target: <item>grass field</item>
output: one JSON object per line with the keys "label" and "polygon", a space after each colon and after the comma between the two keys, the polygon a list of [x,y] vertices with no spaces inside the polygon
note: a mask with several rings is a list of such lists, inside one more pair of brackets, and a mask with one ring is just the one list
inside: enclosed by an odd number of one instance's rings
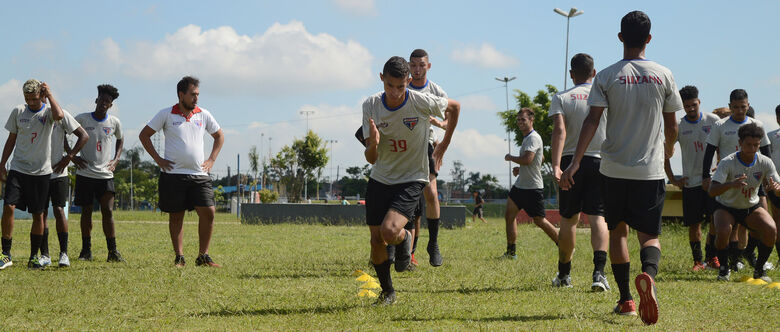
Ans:
{"label": "grass field", "polygon": [[[233,215],[221,215],[215,229],[211,254],[223,269],[195,268],[194,263],[197,249],[196,224],[185,224],[185,254],[189,264],[184,268],[175,268],[166,223],[137,221],[165,220],[148,213],[118,214],[118,246],[128,262],[116,264],[105,263],[106,248],[99,224],[94,226],[93,253],[99,260],[92,262],[74,261],[72,267],[30,271],[24,266],[29,252],[29,221],[17,220],[13,253],[15,265],[0,272],[3,302],[0,326],[3,330],[396,330],[570,330],[623,330],[643,327],[639,318],[609,315],[618,295],[608,266],[608,276],[614,290],[606,293],[590,293],[591,254],[587,230],[581,231],[573,266],[574,289],[553,289],[549,284],[556,271],[556,248],[539,229],[526,225],[519,227],[518,261],[496,259],[505,249],[504,223],[497,218],[456,230],[442,230],[439,237],[446,264],[436,269],[427,264],[427,231],[422,230],[418,271],[393,275],[399,301],[390,307],[371,307],[372,300],[357,297],[359,282],[349,275],[358,268],[375,275],[368,263],[368,227],[348,227],[297,225],[246,226],[236,223]],[[661,318],[655,328],[665,330],[780,330],[780,291],[736,282],[716,283],[715,272],[692,273],[686,230],[678,226],[666,227],[662,238],[663,253],[658,280]],[[70,254],[77,257],[81,244],[77,222],[72,222]],[[52,256],[59,254],[56,235],[49,238]],[[631,256],[638,262],[636,242],[632,237]],[[639,264],[632,264],[632,276],[639,272]],[[771,278],[780,279],[780,272],[770,271]],[[744,274],[732,274],[733,280]]]}

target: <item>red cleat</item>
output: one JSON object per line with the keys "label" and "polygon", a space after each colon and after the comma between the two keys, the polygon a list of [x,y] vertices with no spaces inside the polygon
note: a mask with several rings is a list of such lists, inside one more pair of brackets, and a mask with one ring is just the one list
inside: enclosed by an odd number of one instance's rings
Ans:
{"label": "red cleat", "polygon": [[635,302],[632,300],[622,302],[618,302],[617,306],[614,308],[613,313],[620,315],[636,316],[637,315],[636,311]]}
{"label": "red cleat", "polygon": [[658,304],[656,294],[655,284],[652,278],[646,273],[644,272],[638,275],[635,280],[635,286],[640,296],[639,313],[641,320],[647,325],[655,324],[658,320]]}
{"label": "red cleat", "polygon": [[411,255],[411,265],[416,266],[418,266],[419,265],[413,253]]}
{"label": "red cleat", "polygon": [[714,270],[718,270],[720,267],[719,259],[716,257],[714,257],[708,261],[707,264],[707,268]]}
{"label": "red cleat", "polygon": [[707,265],[701,262],[695,262],[692,269],[694,272],[703,271],[707,269]]}

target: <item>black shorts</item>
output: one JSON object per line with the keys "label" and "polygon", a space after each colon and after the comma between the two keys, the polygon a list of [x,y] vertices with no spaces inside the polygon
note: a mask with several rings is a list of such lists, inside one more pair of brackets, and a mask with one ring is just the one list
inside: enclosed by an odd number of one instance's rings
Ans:
{"label": "black shorts", "polygon": [[780,209],[780,197],[776,196],[774,192],[770,191],[769,191],[766,196],[775,208]]}
{"label": "black shorts", "polygon": [[115,192],[113,178],[109,179],[99,179],[78,175],[76,175],[76,181],[74,193],[74,205],[79,206],[92,206],[95,200],[99,201],[107,192],[113,195]]}
{"label": "black shorts", "polygon": [[759,203],[746,209],[742,209],[732,208],[724,205],[716,201],[715,204],[715,210],[723,210],[731,214],[734,219],[736,223],[743,225],[746,228],[750,229],[745,221],[746,218],[753,212],[761,206]]}
{"label": "black shorts", "polygon": [[473,215],[476,217],[481,218],[485,217],[483,215],[483,209],[480,205],[480,207],[475,207],[473,211]]}
{"label": "black shorts", "polygon": [[512,200],[519,210],[524,210],[531,217],[545,217],[545,212],[543,198],[543,189],[522,189],[512,186],[508,198]]}
{"label": "black shorts", "polygon": [[366,223],[370,226],[377,226],[381,225],[388,211],[392,209],[402,214],[409,220],[414,220],[414,211],[418,207],[423,188],[425,184],[421,182],[412,182],[390,185],[383,184],[369,177],[366,195]]}
{"label": "black shorts", "polygon": [[701,186],[686,188],[682,189],[683,221],[685,226],[691,226],[700,223],[710,221],[715,205],[715,201],[707,192],[703,190]]}
{"label": "black shorts", "polygon": [[429,169],[429,173],[432,174],[437,177],[438,176],[438,172],[436,171],[435,164],[433,157],[434,146],[430,143],[428,145],[428,153]]}
{"label": "black shorts", "polygon": [[215,204],[211,178],[206,175],[172,174],[162,172],[158,180],[159,207],[161,211],[169,213],[195,210],[194,207],[205,207],[214,206]]}
{"label": "black shorts", "polygon": [[[604,216],[604,207],[602,195],[603,177],[599,170],[601,159],[588,156],[584,156],[580,164],[580,169],[574,174],[574,185],[568,190],[559,190],[559,211],[562,217],[567,219],[577,215],[581,212],[589,215],[600,216]],[[572,159],[572,155],[562,156],[560,168],[564,170],[568,167]]]}
{"label": "black shorts", "polygon": [[48,191],[48,195],[51,202],[52,206],[61,207],[65,207],[68,200],[69,189],[70,181],[70,177],[64,176],[53,179],[50,179],[49,187]]}
{"label": "black shorts", "polygon": [[30,213],[43,213],[48,207],[48,195],[50,174],[38,176],[25,174],[14,170],[10,170],[7,175],[6,185],[5,183],[4,202],[5,205],[14,205],[16,209],[28,211]]}
{"label": "black shorts", "polygon": [[639,180],[612,178],[604,175],[604,185],[603,189],[605,210],[605,218],[609,230],[615,229],[620,222],[624,222],[630,227],[640,232],[652,235],[661,235],[661,219],[665,195],[665,187],[664,180]]}
{"label": "black shorts", "polygon": [[422,218],[424,216],[425,210],[425,199],[424,194],[419,197],[418,203],[415,209],[412,217],[412,221],[418,217]]}

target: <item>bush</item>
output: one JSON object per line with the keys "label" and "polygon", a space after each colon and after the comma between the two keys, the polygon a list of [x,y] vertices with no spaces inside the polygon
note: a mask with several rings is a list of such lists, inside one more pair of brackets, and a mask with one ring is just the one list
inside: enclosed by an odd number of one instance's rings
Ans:
{"label": "bush", "polygon": [[270,203],[276,202],[278,200],[278,196],[279,196],[277,192],[271,191],[267,189],[264,189],[259,191],[260,198],[261,202],[265,204]]}

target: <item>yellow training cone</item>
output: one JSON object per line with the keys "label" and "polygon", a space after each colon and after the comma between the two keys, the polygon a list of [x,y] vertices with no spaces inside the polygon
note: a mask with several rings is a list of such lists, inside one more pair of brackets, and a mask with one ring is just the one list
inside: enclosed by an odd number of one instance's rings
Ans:
{"label": "yellow training cone", "polygon": [[361,282],[375,281],[375,279],[369,275],[367,274],[363,274],[356,278],[355,280]]}
{"label": "yellow training cone", "polygon": [[749,283],[755,279],[752,278],[747,276],[743,276],[738,279],[740,283],[741,282],[745,282]]}
{"label": "yellow training cone", "polygon": [[358,294],[359,297],[364,297],[375,298],[379,296],[371,290],[363,289]]}
{"label": "yellow training cone", "polygon": [[355,270],[351,275],[351,276],[356,277],[357,277],[361,275],[366,274],[363,271],[358,269],[359,270]]}
{"label": "yellow training cone", "polygon": [[380,286],[377,282],[373,281],[369,281],[359,287],[362,289],[376,289],[380,288]]}
{"label": "yellow training cone", "polygon": [[748,282],[749,284],[753,285],[762,286],[760,285],[765,285],[769,284],[765,281],[761,279],[753,279],[753,280]]}

